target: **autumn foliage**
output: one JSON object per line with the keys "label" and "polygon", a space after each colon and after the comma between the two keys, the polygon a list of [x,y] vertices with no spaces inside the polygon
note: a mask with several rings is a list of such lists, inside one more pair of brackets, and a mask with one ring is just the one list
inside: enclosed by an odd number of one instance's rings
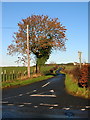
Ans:
{"label": "autumn foliage", "polygon": [[59,22],[58,18],[50,18],[49,16],[45,15],[32,15],[25,19],[22,19],[21,22],[18,23],[18,32],[15,32],[13,38],[15,39],[12,42],[12,44],[8,46],[8,53],[9,55],[13,55],[15,52],[18,55],[22,56],[24,58],[20,60],[22,60],[26,61],[27,59],[27,25],[29,25],[29,46],[30,54],[33,53],[36,57],[37,58],[36,61],[37,63],[41,63],[42,59],[43,60],[42,64],[46,62],[49,57],[49,56],[51,53],[52,49],[58,49],[65,50],[65,44],[67,39],[66,38],[66,33],[65,35],[66,30],[65,26],[64,26]]}
{"label": "autumn foliage", "polygon": [[89,84],[90,86],[90,65],[83,65],[81,69],[81,74],[79,80],[79,86],[84,87],[88,87],[89,86],[90,88]]}
{"label": "autumn foliage", "polygon": [[83,64],[80,70],[79,66],[74,68],[74,69],[70,71],[71,75],[72,73],[74,77],[75,78],[79,81],[78,82],[79,87],[90,87],[90,65],[86,64],[84,66]]}
{"label": "autumn foliage", "polygon": [[70,74],[74,76],[72,77],[76,78],[73,80],[79,85],[77,86],[84,88],[82,87],[87,87],[85,88],[89,87],[90,89],[90,64],[85,64],[84,66],[83,64],[80,70],[80,66],[77,66],[70,70],[69,69],[65,69],[65,67],[63,67],[62,71],[67,74]]}
{"label": "autumn foliage", "polygon": [[66,37],[65,33],[66,29],[64,25],[63,27],[62,25],[59,21],[58,23],[58,18],[54,18],[52,19],[47,16],[41,15],[33,15],[25,19],[22,19],[22,21],[18,23],[18,28],[19,26],[18,32],[15,32],[13,38],[14,36],[13,44],[9,45],[8,48],[9,54],[13,54],[14,52],[18,53],[22,53],[26,54],[27,46],[26,42],[27,40],[27,25],[29,25],[29,40],[30,48],[29,48],[34,54],[38,53],[39,54],[41,49],[44,48],[52,47],[56,49],[57,48],[61,49],[65,49],[65,45]]}

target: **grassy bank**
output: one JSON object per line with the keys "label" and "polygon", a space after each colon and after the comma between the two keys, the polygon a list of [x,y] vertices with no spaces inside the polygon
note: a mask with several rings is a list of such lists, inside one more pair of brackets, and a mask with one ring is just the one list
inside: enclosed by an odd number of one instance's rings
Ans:
{"label": "grassy bank", "polygon": [[67,92],[72,95],[85,98],[87,99],[88,97],[90,100],[90,92],[89,88],[83,88],[79,87],[76,81],[78,81],[74,79],[76,78],[72,78],[74,77],[70,74],[66,74],[66,77],[65,84]]}
{"label": "grassy bank", "polygon": [[[50,69],[56,66],[54,65],[44,65],[46,66],[42,66],[41,69],[41,73],[37,74],[32,71],[36,68],[35,67],[31,67],[32,72],[31,77],[32,78],[27,78],[27,74],[26,76],[23,76],[17,79],[4,81],[2,82],[2,86],[1,87],[3,88],[12,87],[25,85],[40,81],[48,79],[53,77],[54,75],[55,74],[50,74]],[[7,73],[12,72],[10,71],[14,71],[12,70],[19,72],[17,71],[22,71],[22,72],[28,68],[25,67],[3,67],[3,71],[6,70],[7,70]]]}
{"label": "grassy bank", "polygon": [[[65,74],[66,74],[65,85],[66,91],[70,94],[74,96],[82,97],[88,99],[90,99],[90,87],[84,88],[86,87],[81,88],[83,87],[79,87],[78,83],[78,79],[77,75],[79,74],[78,71],[75,71],[76,66],[72,65],[65,65],[64,68],[65,69],[61,71]],[[73,72],[74,69],[74,74]]]}
{"label": "grassy bank", "polygon": [[31,78],[24,80],[17,80],[10,82],[3,82],[2,84],[2,88],[12,87],[19,86],[27,85],[33,83],[44,80],[48,79],[53,77],[53,75],[50,75],[46,76],[40,76],[35,78]]}

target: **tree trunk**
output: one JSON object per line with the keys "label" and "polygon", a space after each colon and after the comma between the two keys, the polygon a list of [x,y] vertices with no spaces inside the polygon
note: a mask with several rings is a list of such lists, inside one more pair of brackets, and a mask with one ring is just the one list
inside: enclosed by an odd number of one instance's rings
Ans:
{"label": "tree trunk", "polygon": [[38,73],[40,73],[40,70],[41,66],[38,66]]}
{"label": "tree trunk", "polygon": [[38,66],[36,62],[36,73],[38,73]]}
{"label": "tree trunk", "polygon": [[41,66],[38,66],[38,64],[36,64],[36,73],[40,73],[40,70]]}

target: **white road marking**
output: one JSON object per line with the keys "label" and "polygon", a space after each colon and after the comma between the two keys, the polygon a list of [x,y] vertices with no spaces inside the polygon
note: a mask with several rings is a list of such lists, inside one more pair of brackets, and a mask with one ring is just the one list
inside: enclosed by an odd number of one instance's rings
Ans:
{"label": "white road marking", "polygon": [[48,85],[49,84],[51,83],[49,82],[45,84],[41,87],[44,87]]}
{"label": "white road marking", "polygon": [[59,106],[57,104],[53,106]]}
{"label": "white road marking", "polygon": [[54,90],[50,90],[50,92],[54,92]]}
{"label": "white road marking", "polygon": [[25,105],[29,105],[33,103],[24,103]]}
{"label": "white road marking", "polygon": [[45,97],[56,97],[56,95],[44,95],[38,94],[34,94],[29,96],[34,96]]}
{"label": "white road marking", "polygon": [[37,91],[38,90],[34,90],[30,92],[25,93],[28,94],[29,94]]}
{"label": "white road marking", "polygon": [[81,111],[85,111],[85,109],[81,109]]}
{"label": "white road marking", "polygon": [[51,109],[53,109],[53,107],[48,108]]}
{"label": "white road marking", "polygon": [[90,106],[86,106],[85,108],[90,108]]}
{"label": "white road marking", "polygon": [[15,105],[13,104],[7,104],[10,106]]}
{"label": "white road marking", "polygon": [[62,108],[65,110],[69,110],[71,108]]}
{"label": "white road marking", "polygon": [[40,103],[40,105],[45,106],[50,106],[55,107],[53,106],[58,106],[58,104],[48,104]]}
{"label": "white road marking", "polygon": [[10,96],[12,97],[3,98],[3,100],[11,98],[17,97],[19,96]]}
{"label": "white road marking", "polygon": [[25,93],[28,94],[30,94],[30,92]]}
{"label": "white road marking", "polygon": [[16,96],[6,97],[8,98],[3,98],[3,100],[12,98],[24,95],[32,93],[38,90],[33,90],[33,91],[25,93],[26,94],[20,94]]}
{"label": "white road marking", "polygon": [[20,94],[17,96],[22,96],[24,94]]}
{"label": "white road marking", "polygon": [[33,92],[36,92],[38,90],[33,90]]}
{"label": "white road marking", "polygon": [[39,106],[34,106],[34,108],[37,108]]}
{"label": "white road marking", "polygon": [[23,107],[25,105],[19,105],[19,107]]}
{"label": "white road marking", "polygon": [[8,101],[4,101],[1,103],[8,103]]}

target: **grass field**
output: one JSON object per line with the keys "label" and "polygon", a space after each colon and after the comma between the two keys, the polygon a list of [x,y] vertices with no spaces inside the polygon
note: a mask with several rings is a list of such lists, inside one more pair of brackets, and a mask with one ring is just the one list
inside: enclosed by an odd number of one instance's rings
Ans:
{"label": "grass field", "polygon": [[76,67],[73,65],[64,65],[66,71],[67,69],[68,71],[73,69],[74,68]]}
{"label": "grass field", "polygon": [[[11,74],[9,73],[14,71],[15,73],[20,72],[24,73],[22,72],[27,71],[27,67],[23,67],[19,66],[21,67],[1,67],[3,68],[0,67],[1,68],[3,73],[6,72],[7,74]],[[31,73],[32,73],[35,67],[31,67]]]}
{"label": "grass field", "polygon": [[[35,67],[31,67],[31,73],[32,71],[31,78],[28,79],[26,74],[26,77],[24,76],[17,79],[17,78],[13,80],[11,79],[12,80],[7,80],[2,82],[2,87],[1,85],[2,88],[14,86],[19,86],[28,84],[36,82],[43,80],[45,80],[49,78],[53,77],[53,75],[45,75],[50,72],[48,71],[56,65],[44,65],[46,66],[42,66],[41,69],[41,73],[36,75],[34,72],[35,71]],[[27,71],[27,67],[2,67],[2,72],[4,73],[6,70],[6,74],[3,75],[7,75],[13,72],[13,70],[15,74],[18,74],[18,72],[24,73],[22,72]]]}
{"label": "grass field", "polygon": [[[27,67],[4,67],[0,68],[1,71],[0,72],[1,77],[2,81],[2,82],[16,80],[18,77],[19,79],[25,76],[27,76]],[[49,72],[48,71],[55,65],[48,65],[50,66],[46,65],[44,66],[42,66],[41,69],[41,74],[45,74]],[[31,75],[35,74],[35,67],[31,67],[30,70]]]}
{"label": "grass field", "polygon": [[[8,75],[9,73],[14,71],[14,72],[18,73],[16,72],[22,72],[27,71],[27,67],[0,67],[0,70],[1,68],[3,73],[5,70]],[[53,67],[55,66],[53,65],[49,66],[47,65],[41,67],[41,72],[43,73],[49,70]],[[35,70],[35,67],[31,67],[30,69],[32,74]]]}

